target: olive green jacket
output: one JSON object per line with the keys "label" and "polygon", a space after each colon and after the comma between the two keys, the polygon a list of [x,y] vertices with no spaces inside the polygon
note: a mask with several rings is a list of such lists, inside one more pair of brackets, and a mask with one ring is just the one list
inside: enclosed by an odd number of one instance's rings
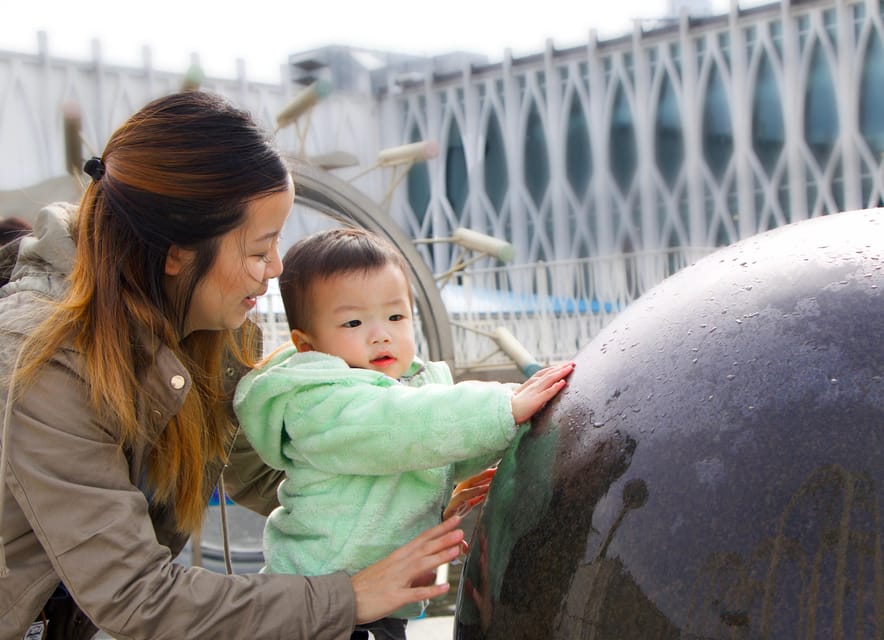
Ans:
{"label": "olive green jacket", "polygon": [[[60,349],[42,373],[14,401],[0,431],[0,446],[7,459],[0,496],[0,531],[8,574],[0,578],[0,640],[19,639],[61,581],[77,603],[50,620],[50,628],[66,628],[65,637],[91,637],[97,626],[116,639],[253,638],[349,639],[355,620],[355,598],[347,575],[340,573],[316,578],[276,575],[227,576],[171,562],[187,541],[177,532],[171,510],[156,507],[141,486],[152,445],[145,440],[126,450],[120,447],[115,423],[97,416],[88,403],[89,387],[81,354],[72,348]],[[53,205],[40,212],[33,236],[23,239],[12,281],[0,290],[0,375],[6,381],[0,389],[0,411],[6,411],[8,385],[23,338],[48,314],[46,300],[62,293],[73,260],[74,245],[69,233],[69,218],[77,213],[72,206]],[[142,371],[137,413],[148,429],[160,432],[179,409],[192,381],[185,367],[170,351],[160,346],[153,355],[153,364]],[[276,505],[277,473],[262,465],[243,437],[236,441],[225,477],[230,497],[265,515]],[[242,373],[230,366],[226,373],[232,388]],[[220,476],[220,463],[206,471],[212,479]]]}

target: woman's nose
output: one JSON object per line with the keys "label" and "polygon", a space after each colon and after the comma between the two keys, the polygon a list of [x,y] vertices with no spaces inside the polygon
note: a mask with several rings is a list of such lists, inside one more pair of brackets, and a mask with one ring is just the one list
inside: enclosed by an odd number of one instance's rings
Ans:
{"label": "woman's nose", "polygon": [[265,268],[265,279],[270,279],[278,277],[282,272],[282,259],[277,247],[271,251],[271,260]]}

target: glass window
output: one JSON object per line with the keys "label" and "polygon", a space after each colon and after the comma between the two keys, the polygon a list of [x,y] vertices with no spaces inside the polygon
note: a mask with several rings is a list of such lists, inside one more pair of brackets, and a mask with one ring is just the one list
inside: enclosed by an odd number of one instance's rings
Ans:
{"label": "glass window", "polygon": [[631,111],[622,86],[618,86],[615,98],[610,131],[609,154],[611,171],[622,192],[628,191],[637,167],[637,152],[635,131]]}
{"label": "glass window", "polygon": [[681,49],[679,43],[676,42],[669,45],[670,49],[670,54],[673,63],[676,68],[680,74],[681,60]]}
{"label": "glass window", "polygon": [[[419,228],[423,226],[423,222],[426,216],[430,200],[430,184],[428,168],[426,162],[412,164],[407,177],[407,195],[409,204],[418,223]],[[416,125],[412,130],[410,139],[413,143],[423,139]]]}
{"label": "glass window", "polygon": [[860,129],[865,140],[873,154],[879,158],[884,151],[884,91],[884,51],[880,37],[877,34],[870,38],[868,47],[863,61],[859,109]]}
{"label": "glass window", "polygon": [[508,188],[508,179],[506,155],[504,139],[496,113],[492,111],[489,117],[486,131],[484,155],[484,184],[486,193],[497,213],[501,211]]}
{"label": "glass window", "polygon": [[524,181],[535,204],[539,207],[547,189],[550,175],[547,144],[542,121],[538,112],[536,102],[532,100],[526,127],[524,154]]}
{"label": "glass window", "polygon": [[803,51],[807,43],[810,31],[810,18],[808,14],[800,15],[797,20],[799,39],[799,48]]}
{"label": "glass window", "polygon": [[821,45],[815,43],[805,91],[804,116],[804,134],[807,144],[821,167],[825,165],[831,153],[838,134],[838,119],[835,98],[835,89],[829,66],[825,58]]}
{"label": "glass window", "polygon": [[838,20],[836,11],[834,9],[831,9],[823,11],[823,19],[826,31],[832,43],[837,43],[838,40],[837,33]]}
{"label": "glass window", "polygon": [[463,143],[457,122],[452,119],[449,130],[445,161],[446,196],[453,210],[458,214],[462,213],[467,200],[468,188],[467,168]]}
{"label": "glass window", "polygon": [[669,186],[673,186],[681,170],[684,159],[684,150],[683,131],[679,105],[670,79],[667,75],[662,82],[657,109],[655,132],[655,153],[657,166]]}
{"label": "glass window", "polygon": [[744,30],[745,38],[745,42],[747,51],[752,51],[757,41],[757,27],[754,25],[750,25]]}
{"label": "glass window", "polygon": [[730,36],[727,32],[723,32],[718,34],[718,40],[719,48],[725,60],[728,65],[730,64]]}
{"label": "glass window", "polygon": [[566,169],[569,182],[576,195],[582,198],[586,191],[592,171],[592,163],[588,123],[581,103],[576,93],[572,95],[569,111],[566,147]]}
{"label": "glass window", "polygon": [[783,41],[782,26],[779,21],[774,21],[769,24],[769,32],[771,36],[771,39],[774,44],[777,51],[777,55],[781,58],[782,54]]}
{"label": "glass window", "polygon": [[703,115],[703,142],[704,156],[707,164],[713,172],[716,177],[720,180],[729,163],[733,150],[733,142],[732,125],[728,97],[718,67],[714,66],[711,71],[707,87]]}
{"label": "glass window", "polygon": [[764,54],[759,65],[754,88],[755,89],[752,108],[752,142],[755,153],[768,175],[772,174],[785,144],[785,136],[781,97],[773,69],[768,56]]}
{"label": "glass window", "polygon": [[865,9],[865,5],[861,3],[858,3],[852,6],[852,10],[854,31],[854,38],[859,41],[866,15]]}

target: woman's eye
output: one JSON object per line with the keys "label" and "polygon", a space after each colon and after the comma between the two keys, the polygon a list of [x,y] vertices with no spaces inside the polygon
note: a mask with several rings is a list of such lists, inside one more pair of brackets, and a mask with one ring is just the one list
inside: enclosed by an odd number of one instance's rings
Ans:
{"label": "woman's eye", "polygon": [[357,327],[361,325],[361,321],[359,320],[353,320],[345,322],[342,326],[348,328],[353,328]]}

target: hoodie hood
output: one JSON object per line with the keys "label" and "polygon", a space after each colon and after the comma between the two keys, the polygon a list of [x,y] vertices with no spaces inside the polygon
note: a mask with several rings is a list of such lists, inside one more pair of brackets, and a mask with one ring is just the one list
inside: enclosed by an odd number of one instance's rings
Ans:
{"label": "hoodie hood", "polygon": [[32,233],[21,238],[18,249],[18,256],[8,284],[0,290],[0,297],[4,297],[23,290],[36,291],[54,298],[60,297],[66,287],[66,279],[73,267],[75,252],[75,245],[70,228],[76,216],[77,206],[67,203],[55,203],[43,208],[37,215]]}

